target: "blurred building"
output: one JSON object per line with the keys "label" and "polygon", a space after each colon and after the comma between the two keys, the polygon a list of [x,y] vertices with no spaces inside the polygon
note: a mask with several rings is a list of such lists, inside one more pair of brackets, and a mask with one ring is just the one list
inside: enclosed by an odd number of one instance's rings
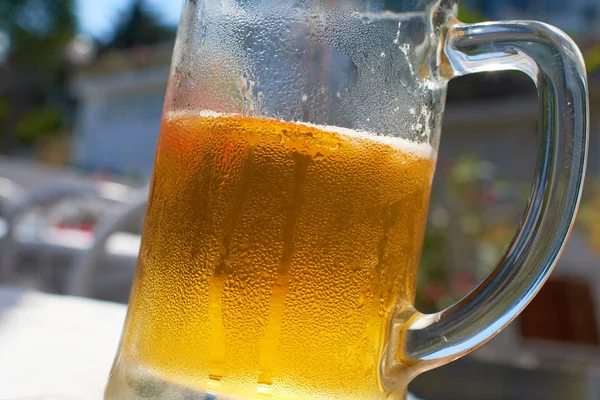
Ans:
{"label": "blurred building", "polygon": [[162,45],[136,48],[122,51],[115,51],[102,55],[89,66],[81,68],[72,85],[73,91],[79,102],[73,144],[73,164],[85,169],[146,178],[151,174],[159,128],[162,108],[167,83],[172,43]]}

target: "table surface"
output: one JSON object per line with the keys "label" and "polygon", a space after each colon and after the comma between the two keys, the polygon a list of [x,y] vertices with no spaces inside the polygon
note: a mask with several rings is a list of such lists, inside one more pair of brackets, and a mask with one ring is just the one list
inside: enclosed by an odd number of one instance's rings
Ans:
{"label": "table surface", "polygon": [[97,400],[102,398],[104,388],[119,340],[126,309],[125,305],[74,297],[60,296],[31,292],[0,286],[0,400],[52,400]]}
{"label": "table surface", "polygon": [[126,309],[124,305],[79,298],[34,293],[0,286],[0,399],[47,399],[76,400],[101,399],[108,375],[118,343]]}

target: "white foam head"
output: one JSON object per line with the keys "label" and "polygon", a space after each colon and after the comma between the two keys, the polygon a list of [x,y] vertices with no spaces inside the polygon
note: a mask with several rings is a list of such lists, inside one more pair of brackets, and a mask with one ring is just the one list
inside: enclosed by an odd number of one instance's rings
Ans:
{"label": "white foam head", "polygon": [[[396,148],[404,152],[412,153],[421,158],[435,158],[435,152],[432,146],[428,143],[420,143],[397,137],[379,135],[366,131],[354,130],[349,128],[327,125],[319,125],[305,122],[293,121],[297,124],[316,128],[328,132],[334,133],[346,137],[350,140],[355,139],[365,139],[379,142]],[[209,110],[202,110],[198,112],[182,111],[171,111],[166,114],[166,118],[170,120],[178,117],[194,115],[206,118],[225,118],[241,114],[231,114],[221,113]]]}

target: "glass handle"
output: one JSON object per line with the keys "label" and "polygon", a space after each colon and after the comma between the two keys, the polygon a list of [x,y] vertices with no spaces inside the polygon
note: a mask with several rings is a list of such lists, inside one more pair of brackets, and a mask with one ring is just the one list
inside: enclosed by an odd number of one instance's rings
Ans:
{"label": "glass handle", "polygon": [[417,373],[446,363],[462,356],[489,340],[520,313],[534,296],[548,277],[556,263],[570,233],[578,207],[586,166],[588,132],[588,102],[586,72],[580,51],[571,39],[561,31],[544,23],[529,21],[508,21],[468,25],[459,23],[448,27],[444,49],[445,55],[456,76],[485,71],[516,70],[526,73],[537,85],[539,100],[539,146],[534,181],[525,213],[517,231],[507,250],[487,278],[462,300],[444,311],[429,315],[418,314],[403,323],[397,334],[398,347],[392,364]]}

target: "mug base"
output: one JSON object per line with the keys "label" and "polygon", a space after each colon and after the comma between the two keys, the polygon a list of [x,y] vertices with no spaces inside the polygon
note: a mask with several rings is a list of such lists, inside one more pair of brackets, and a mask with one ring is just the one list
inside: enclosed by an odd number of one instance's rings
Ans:
{"label": "mug base", "polygon": [[[259,393],[250,397],[240,397],[220,393],[216,390],[192,388],[168,381],[152,370],[138,366],[131,368],[124,368],[118,363],[113,369],[105,393],[104,400],[111,400],[225,400],[243,400],[260,399],[271,400],[299,398],[307,398],[303,396],[274,396],[267,393]],[[398,393],[389,394],[385,400],[420,400],[405,392],[404,394]],[[337,397],[325,396],[316,396],[310,398],[328,400]]]}

